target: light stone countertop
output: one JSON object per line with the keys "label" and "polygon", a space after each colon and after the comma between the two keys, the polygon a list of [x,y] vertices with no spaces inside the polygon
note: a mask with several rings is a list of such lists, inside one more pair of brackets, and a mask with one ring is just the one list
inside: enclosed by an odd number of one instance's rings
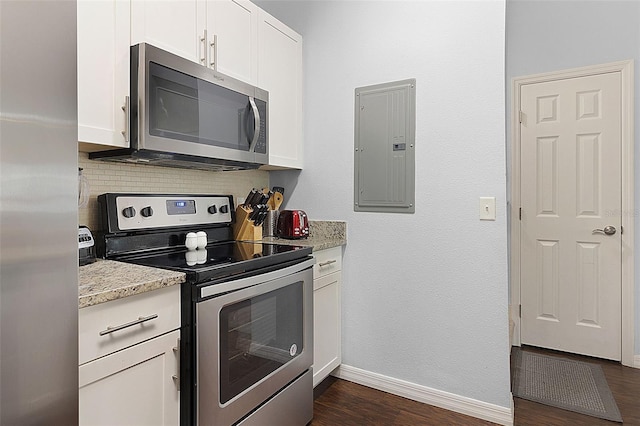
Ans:
{"label": "light stone countertop", "polygon": [[87,307],[117,299],[183,283],[186,277],[185,273],[108,260],[99,259],[94,263],[79,267],[79,308]]}
{"label": "light stone countertop", "polygon": [[264,237],[262,241],[288,245],[297,245],[299,246],[312,247],[313,252],[330,248],[346,245],[346,222],[340,221],[309,221],[309,237],[300,239],[287,239],[275,237]]}

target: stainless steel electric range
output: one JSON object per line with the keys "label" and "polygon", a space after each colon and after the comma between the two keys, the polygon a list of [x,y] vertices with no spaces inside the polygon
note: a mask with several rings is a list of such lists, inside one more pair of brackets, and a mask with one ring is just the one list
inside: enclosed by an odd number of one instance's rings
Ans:
{"label": "stainless steel electric range", "polygon": [[108,259],[185,272],[187,277],[181,291],[181,335],[180,420],[182,425],[305,425],[312,420],[313,398],[311,367],[313,359],[312,314],[312,265],[311,248],[286,245],[234,241],[232,229],[234,210],[232,195],[174,195],[109,193],[98,196],[103,224],[98,240],[98,254]]}

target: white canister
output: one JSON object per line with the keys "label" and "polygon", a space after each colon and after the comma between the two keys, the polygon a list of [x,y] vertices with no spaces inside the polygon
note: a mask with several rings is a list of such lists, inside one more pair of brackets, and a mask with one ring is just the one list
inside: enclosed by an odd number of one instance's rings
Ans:
{"label": "white canister", "polygon": [[198,238],[195,232],[190,232],[186,234],[185,241],[185,245],[188,250],[195,250],[198,246]]}
{"label": "white canister", "polygon": [[206,247],[207,243],[207,234],[203,231],[199,231],[196,233],[197,239],[197,248],[198,248],[202,249]]}

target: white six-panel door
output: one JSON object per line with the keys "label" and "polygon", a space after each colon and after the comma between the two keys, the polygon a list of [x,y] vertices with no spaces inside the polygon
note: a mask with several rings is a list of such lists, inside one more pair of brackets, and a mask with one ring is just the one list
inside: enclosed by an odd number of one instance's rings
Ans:
{"label": "white six-panel door", "polygon": [[[597,75],[524,85],[521,89],[521,265],[521,343],[616,360],[621,358],[621,89],[621,76],[619,71]],[[606,226],[615,227],[615,233],[611,235],[602,232]]]}

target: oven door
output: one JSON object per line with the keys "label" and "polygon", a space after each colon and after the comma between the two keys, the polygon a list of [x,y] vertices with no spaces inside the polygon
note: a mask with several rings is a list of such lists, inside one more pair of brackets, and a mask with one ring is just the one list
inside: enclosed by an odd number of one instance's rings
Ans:
{"label": "oven door", "polygon": [[[201,291],[203,295],[220,292],[196,304],[196,355],[197,423],[201,425],[230,425],[239,420],[267,401],[287,385],[310,368],[313,361],[312,311],[313,307],[312,259],[289,268],[226,283],[217,289],[218,285],[204,287]],[[300,395],[301,402],[311,400],[312,388],[307,395]],[[299,271],[290,273],[292,267]]]}

